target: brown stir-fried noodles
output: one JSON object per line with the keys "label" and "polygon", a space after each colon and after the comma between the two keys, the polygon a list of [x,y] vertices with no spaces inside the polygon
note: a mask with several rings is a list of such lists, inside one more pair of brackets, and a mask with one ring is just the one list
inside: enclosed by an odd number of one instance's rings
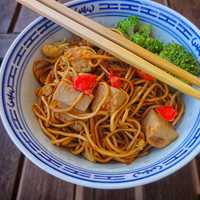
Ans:
{"label": "brown stir-fried noodles", "polygon": [[[181,117],[184,111],[184,106],[182,101],[178,92],[174,91],[165,84],[158,81],[146,74],[138,70],[133,66],[129,66],[106,52],[98,48],[79,38],[74,38],[68,43],[64,41],[50,44],[45,44],[42,48],[43,55],[41,59],[35,61],[33,67],[33,72],[40,85],[35,91],[38,101],[33,105],[32,109],[38,120],[42,130],[49,138],[52,144],[68,149],[72,153],[76,155],[81,155],[92,162],[106,163],[113,161],[129,164],[138,157],[147,153],[151,147],[147,140],[142,127],[143,120],[149,111],[160,106],[173,106],[177,113],[171,124],[175,126]],[[95,80],[95,85],[86,84],[91,81]],[[83,79],[83,85],[80,84],[81,80],[81,76]],[[92,88],[86,91],[87,86]]]}

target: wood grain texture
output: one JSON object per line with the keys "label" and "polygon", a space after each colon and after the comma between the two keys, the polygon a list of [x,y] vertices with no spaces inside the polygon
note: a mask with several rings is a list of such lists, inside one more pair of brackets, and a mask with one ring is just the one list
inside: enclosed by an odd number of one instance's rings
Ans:
{"label": "wood grain texture", "polygon": [[170,7],[177,11],[183,15],[191,21],[196,25],[199,27],[200,27],[200,1],[198,0],[169,0],[169,3]]}
{"label": "wood grain texture", "polygon": [[32,11],[27,8],[23,7],[22,8],[17,21],[14,29],[14,32],[18,32],[17,33],[22,31],[25,27],[35,19],[39,16],[38,15]]}
{"label": "wood grain texture", "polygon": [[197,156],[197,159],[193,159],[191,163],[193,164],[191,164],[192,166],[192,174],[194,178],[194,182],[195,188],[197,195],[199,195],[200,197],[200,176],[199,176],[200,174],[199,169],[200,171],[199,166],[199,161]]}
{"label": "wood grain texture", "polygon": [[[104,190],[94,189],[84,188],[83,195],[83,196],[81,200],[116,200],[134,200],[135,198],[135,192],[134,188],[130,189],[118,190]],[[80,199],[75,199],[78,200]],[[139,200],[138,198],[137,200]]]}
{"label": "wood grain texture", "polygon": [[20,164],[20,159],[21,153],[19,152],[6,133],[0,120],[0,150],[1,154],[0,159],[0,199],[5,200],[11,200],[12,198],[13,193],[15,185],[15,181],[17,177]]}
{"label": "wood grain texture", "polygon": [[168,0],[152,0],[154,1],[161,4],[166,5],[168,5]]}
{"label": "wood grain texture", "polygon": [[7,51],[7,50],[12,43],[15,38],[16,38],[17,34],[0,34],[0,48],[1,46],[0,51],[0,58],[3,58],[5,54]]}
{"label": "wood grain texture", "polygon": [[199,177],[198,181],[199,179],[199,181],[196,186],[197,190],[197,193],[200,195],[200,153],[196,158],[195,160],[196,164],[197,176]]}
{"label": "wood grain texture", "polygon": [[154,183],[145,186],[143,192],[144,190],[144,200],[160,200],[158,199],[167,200],[175,200],[179,199],[184,200],[197,200],[198,198],[195,186],[194,178],[192,172],[192,165],[190,164],[185,167],[174,174],[164,179]]}
{"label": "wood grain texture", "polygon": [[[0,149],[1,153],[0,160],[0,198],[4,200],[10,200],[12,199],[14,194],[15,194],[15,190],[18,177],[19,177],[21,165],[23,161],[23,157],[22,155],[11,141],[3,127],[3,126],[0,120]],[[12,22],[13,16],[15,12],[16,6],[17,4],[12,0],[1,0],[0,3],[1,12],[0,13],[0,58],[4,57],[5,54],[7,50],[16,36],[16,35],[12,34],[6,35]]]}
{"label": "wood grain texture", "polygon": [[[175,0],[168,0],[171,8],[177,11],[187,18],[193,23],[200,28],[200,1],[198,0],[181,0],[183,1]],[[200,156],[197,156],[195,161],[193,161],[193,168],[192,172],[194,177],[195,187],[198,195],[200,195],[200,186],[199,182],[200,178]],[[198,175],[199,179],[197,177]]]}
{"label": "wood grain texture", "polygon": [[[76,185],[78,186],[75,186],[75,189],[74,200],[84,200],[84,187],[80,186]],[[88,199],[87,197],[86,199]],[[90,200],[90,197],[89,198]]]}
{"label": "wood grain texture", "polygon": [[25,160],[24,166],[23,168],[22,175],[19,187],[18,195],[17,196],[17,200],[68,200],[73,200],[74,192],[74,185],[60,180],[48,174],[34,165],[29,161]]}
{"label": "wood grain texture", "polygon": [[[197,184],[199,183],[196,176],[197,176],[194,168],[196,167],[196,163],[191,163],[185,167],[174,174],[164,179],[154,183],[144,186],[143,187],[143,200],[161,200],[159,199],[166,200],[175,200],[179,199],[184,200],[193,200],[198,199],[198,195],[199,189]],[[200,1],[196,1],[184,0],[181,1],[177,0],[167,0],[162,2],[158,1],[160,3],[164,3],[169,6],[181,13],[188,18],[198,25],[200,25],[199,19],[200,13],[199,14],[200,5]],[[196,14],[194,13],[192,12],[196,12]]]}
{"label": "wood grain texture", "polygon": [[3,33],[7,33],[8,30],[11,22],[12,20],[13,15],[15,11],[16,5],[17,5],[15,1],[13,0],[0,0],[0,9],[1,7],[0,16],[0,32]]}
{"label": "wood grain texture", "polygon": [[[19,15],[19,18],[15,26],[14,32],[21,32],[21,30],[22,30],[30,23],[38,17],[40,16],[36,13],[35,13],[27,8],[24,7],[23,6]],[[68,1],[70,0],[58,0],[63,3]]]}

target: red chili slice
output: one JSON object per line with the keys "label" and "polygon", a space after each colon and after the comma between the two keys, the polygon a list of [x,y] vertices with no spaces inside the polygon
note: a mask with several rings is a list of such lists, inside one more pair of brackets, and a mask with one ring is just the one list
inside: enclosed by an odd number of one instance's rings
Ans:
{"label": "red chili slice", "polygon": [[73,85],[76,90],[83,92],[83,93],[88,95],[92,94],[94,88],[95,88],[97,80],[96,79],[96,75],[88,74],[80,74],[82,75],[78,75],[74,80]]}
{"label": "red chili slice", "polygon": [[109,79],[112,87],[119,88],[121,87],[122,83],[121,79],[120,78],[120,77],[112,75],[111,73],[109,76]]}
{"label": "red chili slice", "polygon": [[170,122],[174,121],[174,120],[177,115],[177,111],[171,106],[160,106],[156,108],[156,110],[165,120]]}
{"label": "red chili slice", "polygon": [[141,70],[137,70],[137,75],[141,78],[145,80],[147,80],[152,81],[156,79],[152,76]]}

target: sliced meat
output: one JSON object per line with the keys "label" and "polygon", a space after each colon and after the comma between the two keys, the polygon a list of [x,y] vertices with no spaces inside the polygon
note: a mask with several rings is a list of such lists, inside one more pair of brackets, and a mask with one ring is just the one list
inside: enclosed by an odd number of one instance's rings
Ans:
{"label": "sliced meat", "polygon": [[[81,93],[81,92],[74,89],[72,85],[70,85],[67,83],[63,81],[61,81],[61,82],[56,89],[55,94],[54,92],[53,100],[55,100],[62,104],[64,106],[62,107],[70,106],[74,103]],[[83,95],[83,96],[77,104],[76,103],[75,109],[76,109],[83,112],[86,111],[92,101],[94,96],[92,95]]]}
{"label": "sliced meat", "polygon": [[[109,108],[112,113],[115,111],[124,103],[126,99],[126,95],[124,91],[113,87],[110,87],[110,94],[106,102],[102,107],[103,110],[109,110]],[[105,89],[103,85],[99,85],[96,90],[95,94],[95,98],[92,104],[92,110],[96,110],[97,107],[101,101],[101,100],[105,95]]]}
{"label": "sliced meat", "polygon": [[168,145],[174,141],[177,137],[178,136],[177,133],[172,125],[166,121],[153,110],[151,110],[144,119],[143,125],[143,129],[146,136],[147,142],[152,146],[158,148],[162,148]]}
{"label": "sliced meat", "polygon": [[87,56],[95,54],[87,47],[71,47],[73,48],[68,48],[65,53],[74,69],[78,72],[83,72],[81,73],[87,72],[91,72],[91,70],[92,70],[88,59],[85,59],[81,57],[88,55]]}

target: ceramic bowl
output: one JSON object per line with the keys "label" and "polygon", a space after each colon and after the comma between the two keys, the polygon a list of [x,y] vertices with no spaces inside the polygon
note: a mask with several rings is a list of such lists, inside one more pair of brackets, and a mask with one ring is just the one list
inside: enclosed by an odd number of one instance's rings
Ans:
{"label": "ceramic bowl", "polygon": [[[152,182],[167,176],[171,174],[185,165],[195,157],[200,152],[200,101],[184,95],[184,99],[186,107],[185,114],[177,127],[179,138],[166,148],[153,150],[149,155],[138,159],[130,165],[116,163],[106,164],[100,164],[92,163],[80,157],[73,155],[67,151],[52,145],[47,137],[43,134],[35,117],[32,112],[31,108],[36,99],[34,91],[38,84],[34,78],[32,72],[32,64],[34,60],[40,56],[40,48],[43,43],[60,40],[71,37],[71,33],[43,17],[39,17],[26,28],[16,39],[9,49],[1,66],[0,79],[0,114],[4,125],[11,139],[25,156],[42,169],[55,176],[66,181],[85,186],[104,189],[125,188],[137,186]],[[183,45],[195,56],[199,59],[200,51],[200,31],[190,22],[182,16],[174,11],[166,7],[148,0],[112,0],[108,1],[104,0],[75,0],[66,5],[82,14],[107,26],[114,26],[120,20],[130,15],[138,15],[143,22],[152,24],[154,28],[154,36],[165,42],[174,41]]]}

